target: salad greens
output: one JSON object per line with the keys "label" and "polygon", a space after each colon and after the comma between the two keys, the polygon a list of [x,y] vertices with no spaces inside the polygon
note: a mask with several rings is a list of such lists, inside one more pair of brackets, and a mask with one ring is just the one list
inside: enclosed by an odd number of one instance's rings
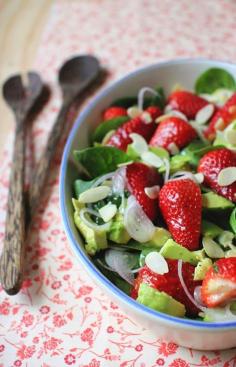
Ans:
{"label": "salad greens", "polygon": [[[165,120],[172,117],[180,119],[184,116],[184,122],[191,125],[196,130],[196,136],[180,147],[175,141],[167,146],[149,144],[150,139],[145,139],[140,130],[133,131],[125,130],[123,135],[134,134],[123,151],[106,143],[107,134],[113,134],[120,127],[126,126],[131,119],[127,110],[127,116],[118,116],[100,123],[92,134],[91,147],[74,151],[74,158],[84,169],[87,174],[87,180],[79,176],[75,181],[73,189],[74,222],[85,241],[85,249],[99,270],[116,286],[142,304],[155,310],[179,317],[187,317],[203,321],[223,321],[227,312],[224,303],[215,309],[203,306],[197,290],[201,287],[208,272],[212,269],[217,269],[217,255],[223,259],[236,258],[236,213],[235,200],[229,199],[210,186],[198,169],[202,159],[207,153],[217,151],[223,147],[235,151],[234,133],[229,133],[233,141],[227,142],[226,132],[235,129],[236,114],[224,131],[216,131],[214,140],[208,139],[205,133],[213,115],[207,116],[205,122],[198,125],[197,113],[193,122],[191,117],[183,115],[183,110],[172,111],[162,88],[154,88],[152,96],[144,96],[144,87],[137,96],[126,96],[114,101],[111,106],[127,109],[142,104],[141,113],[145,112],[147,107],[156,106],[161,110]],[[201,222],[199,246],[197,250],[186,247],[176,240],[159,207],[158,216],[154,221],[147,214],[139,192],[135,197],[135,190],[128,180],[127,167],[135,162],[152,167],[161,178],[160,182],[143,188],[146,200],[155,200],[158,206],[159,191],[168,181],[186,179],[193,180],[200,189],[201,195]],[[222,100],[226,95],[230,97],[236,88],[234,77],[225,70],[218,68],[211,68],[200,75],[195,84],[195,96],[201,94],[205,97],[204,107],[215,102],[214,109],[221,108]],[[173,277],[178,279],[178,292],[186,297],[185,301],[173,295],[173,291],[168,293],[168,288],[158,288],[158,280],[166,278],[165,266],[177,271]],[[192,282],[196,284],[194,293],[189,290],[189,283],[185,281],[186,270],[183,270],[187,263],[191,270]],[[227,311],[230,319],[236,320],[236,302],[229,298]],[[141,239],[140,227],[146,233],[145,241]],[[181,227],[182,223],[173,218],[174,225]],[[141,174],[136,186],[144,179]],[[147,125],[155,123],[145,121]],[[161,123],[162,116],[156,126]],[[189,311],[189,303],[193,309]],[[221,101],[217,105],[218,97]],[[132,231],[129,223],[133,225]],[[169,283],[165,280],[163,284]]]}
{"label": "salad greens", "polygon": [[225,70],[220,68],[213,68],[206,70],[196,81],[195,86],[195,90],[197,94],[210,94],[214,92],[218,89],[223,88],[230,90],[236,90],[236,84],[235,80],[232,75]]}
{"label": "salad greens", "polygon": [[118,165],[124,163],[129,162],[130,158],[126,153],[120,150],[113,147],[101,146],[88,148],[80,151],[74,151],[74,156],[77,161],[84,167],[90,176],[90,177],[95,178],[99,176],[116,170]]}

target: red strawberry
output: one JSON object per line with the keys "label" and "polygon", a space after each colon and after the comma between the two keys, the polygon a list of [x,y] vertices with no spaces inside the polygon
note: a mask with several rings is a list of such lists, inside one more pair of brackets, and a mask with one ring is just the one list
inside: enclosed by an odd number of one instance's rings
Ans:
{"label": "red strawberry", "polygon": [[203,281],[201,291],[201,297],[204,304],[208,307],[215,307],[220,305],[224,305],[228,301],[236,297],[236,257],[232,257],[230,258],[224,258],[219,260],[214,263],[212,267],[208,270]]}
{"label": "red strawberry", "polygon": [[150,106],[144,111],[147,112],[151,115],[152,120],[155,121],[155,119],[162,115],[162,112],[160,108],[156,106]]}
{"label": "red strawberry", "polygon": [[202,98],[188,91],[180,90],[174,92],[169,96],[168,101],[168,105],[169,105],[174,109],[179,111],[185,114],[188,119],[194,119],[198,111],[208,104],[209,104],[209,102]]}
{"label": "red strawberry", "polygon": [[205,135],[209,140],[213,140],[215,137],[216,130],[224,130],[236,117],[236,93],[234,93],[228,100],[223,107],[219,108],[215,113],[212,118],[206,131],[205,130]]}
{"label": "red strawberry", "polygon": [[216,149],[205,154],[201,159],[198,166],[198,172],[203,173],[204,177],[204,183],[217,193],[234,202],[236,202],[236,181],[230,185],[226,186],[222,186],[218,185],[217,181],[218,175],[222,169],[229,167],[236,167],[236,154],[230,150],[226,148]]}
{"label": "red strawberry", "polygon": [[156,199],[152,199],[148,197],[144,191],[145,187],[150,187],[161,184],[161,177],[155,169],[144,164],[139,162],[135,162],[127,166],[126,172],[127,182],[127,187],[131,194],[134,195],[148,217],[153,221],[156,220],[158,207]]}
{"label": "red strawberry", "polygon": [[[136,299],[138,295],[139,285],[143,282],[156,289],[164,292],[168,294],[174,298],[178,301],[185,305],[188,315],[195,316],[197,315],[199,311],[196,307],[190,300],[187,296],[181,284],[178,274],[178,260],[172,260],[168,259],[167,261],[169,269],[169,272],[162,275],[156,273],[150,270],[146,265],[140,270],[136,279],[135,280],[134,287],[131,292],[131,297]],[[182,267],[182,275],[185,283],[192,296],[193,296],[195,287],[201,284],[201,282],[193,280],[194,272],[194,266],[188,263],[183,262]]]}
{"label": "red strawberry", "polygon": [[152,146],[159,146],[164,148],[168,150],[169,144],[175,143],[179,149],[183,148],[185,146],[189,143],[195,138],[197,137],[196,131],[192,127],[192,126],[185,121],[178,117],[168,117],[161,122],[158,126],[151,139],[149,144]]}
{"label": "red strawberry", "polygon": [[118,117],[123,116],[127,116],[127,112],[125,108],[113,106],[106,109],[103,114],[103,120],[109,120]]}
{"label": "red strawberry", "polygon": [[199,241],[201,225],[201,217],[202,201],[200,187],[190,179],[180,179],[178,180],[173,180],[166,183],[162,188],[159,194],[159,204],[161,211],[173,238],[177,242],[190,250],[195,250],[199,248]]}
{"label": "red strawberry", "polygon": [[[154,131],[155,131],[156,125],[154,121],[148,123],[140,116],[137,117],[132,119],[133,120],[128,121],[118,128],[108,141],[107,145],[113,146],[119,149],[126,151],[127,147],[132,141],[132,140],[129,135],[132,133],[136,133],[141,135],[148,142],[150,139]],[[158,112],[158,109],[160,114],[162,114],[160,110],[155,107],[155,119],[157,116]],[[149,112],[152,117],[152,110],[150,113],[147,109],[145,112]]]}

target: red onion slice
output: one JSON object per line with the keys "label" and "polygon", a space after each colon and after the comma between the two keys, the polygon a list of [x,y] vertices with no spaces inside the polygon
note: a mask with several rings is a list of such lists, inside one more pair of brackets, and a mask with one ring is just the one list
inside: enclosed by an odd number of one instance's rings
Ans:
{"label": "red onion slice", "polygon": [[153,236],[155,231],[155,227],[152,222],[147,216],[141,207],[136,200],[134,196],[131,195],[128,199],[126,207],[124,213],[124,224],[127,231],[132,238],[139,242],[146,242],[150,240]]}
{"label": "red onion slice", "polygon": [[132,255],[127,252],[119,251],[111,249],[105,251],[105,260],[108,266],[116,272],[125,280],[130,284],[133,285],[134,281],[134,276],[131,270],[133,264],[132,263]]}

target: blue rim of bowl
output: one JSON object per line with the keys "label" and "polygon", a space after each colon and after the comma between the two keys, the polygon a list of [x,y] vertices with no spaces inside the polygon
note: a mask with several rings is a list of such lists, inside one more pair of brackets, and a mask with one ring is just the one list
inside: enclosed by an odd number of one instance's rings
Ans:
{"label": "blue rim of bowl", "polygon": [[216,66],[222,67],[228,65],[236,65],[233,63],[225,61],[197,58],[181,58],[175,60],[165,61],[149,65],[148,65],[130,73],[114,82],[103,90],[98,93],[79,115],[70,133],[65,146],[63,154],[60,172],[60,177],[59,192],[61,213],[65,230],[75,253],[83,263],[90,274],[101,282],[105,288],[122,300],[122,302],[149,316],[159,319],[163,321],[167,321],[176,326],[183,327],[191,326],[197,329],[226,329],[236,328],[236,322],[230,322],[212,323],[189,319],[183,319],[168,315],[151,309],[137,302],[127,295],[117,287],[97,269],[90,259],[88,258],[80,248],[74,235],[70,227],[66,206],[65,191],[65,178],[68,159],[72,143],[79,127],[89,113],[90,109],[94,108],[99,102],[105,96],[115,87],[123,83],[125,79],[133,78],[147,69],[151,70],[161,66],[185,63],[195,63],[202,62],[205,64],[211,64],[215,62]]}

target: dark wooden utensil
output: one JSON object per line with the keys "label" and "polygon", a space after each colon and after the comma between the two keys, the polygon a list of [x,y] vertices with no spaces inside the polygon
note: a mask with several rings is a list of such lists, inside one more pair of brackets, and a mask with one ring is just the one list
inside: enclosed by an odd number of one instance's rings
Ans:
{"label": "dark wooden utensil", "polygon": [[62,106],[55,122],[49,136],[46,147],[34,171],[29,193],[29,217],[31,219],[38,206],[48,176],[51,162],[61,136],[66,126],[66,121],[68,112],[73,103],[77,101],[78,97],[95,81],[99,74],[100,70],[100,66],[98,61],[95,57],[88,55],[82,55],[68,60],[61,68],[59,72],[59,83],[62,91],[63,99]]}
{"label": "dark wooden utensil", "polygon": [[25,240],[25,218],[24,195],[23,189],[24,183],[24,166],[25,144],[25,127],[30,112],[41,94],[43,86],[40,76],[37,73],[31,72],[28,75],[28,85],[24,86],[20,75],[16,75],[8,79],[3,86],[3,97],[14,113],[16,122],[14,146],[11,171],[9,188],[4,245],[0,261],[0,279],[2,286],[8,294],[16,294],[20,287],[23,276],[23,264]]}

